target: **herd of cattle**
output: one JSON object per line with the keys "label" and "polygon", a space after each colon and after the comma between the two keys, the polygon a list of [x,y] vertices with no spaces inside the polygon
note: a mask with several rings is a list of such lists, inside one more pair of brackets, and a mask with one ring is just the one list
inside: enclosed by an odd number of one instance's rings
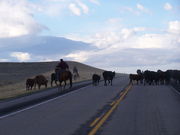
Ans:
{"label": "herd of cattle", "polygon": [[[147,71],[141,72],[140,70],[136,73],[138,74],[131,74],[129,75],[130,83],[134,84],[133,83],[134,81],[138,84],[140,83],[145,85],[147,84],[152,85],[169,84],[173,82],[173,83],[180,84],[180,70],[168,70],[164,72],[165,71],[158,70],[157,72],[153,71],[145,70]],[[46,89],[47,87],[48,81],[45,76],[41,75],[37,75],[35,78],[31,79],[30,78],[26,80],[26,89],[29,90],[31,89],[32,91],[33,86],[35,89],[37,84],[39,89],[40,89],[41,85],[45,85]],[[115,72],[109,71],[104,71],[102,74],[104,80],[104,84],[105,86],[109,84],[112,85],[112,81],[115,76]],[[94,85],[98,85],[101,78],[101,76],[97,74],[93,74],[92,77],[92,84]],[[55,73],[52,73],[51,76],[51,87],[54,80],[57,86],[57,81],[55,81]]]}
{"label": "herd of cattle", "polygon": [[[34,78],[28,78],[26,81],[26,90],[32,90],[33,88],[36,89],[36,85],[38,85],[39,90],[42,84],[43,85],[47,88],[48,81],[44,75],[38,75]],[[115,75],[115,72],[109,71],[104,71],[102,75],[104,79],[104,85],[108,85],[109,84],[112,85],[112,81]],[[92,77],[92,84],[94,85],[98,85],[101,78],[100,75],[96,74],[93,74]],[[51,75],[51,88],[53,85],[53,83],[54,81],[57,87],[58,84],[56,80],[56,75],[57,74],[53,73]],[[107,82],[108,80],[108,83]]]}
{"label": "herd of cattle", "polygon": [[140,83],[145,85],[147,84],[151,85],[155,84],[153,85],[168,84],[173,83],[180,84],[180,70],[168,70],[164,72],[165,71],[158,70],[157,72],[153,71],[145,70],[147,71],[142,72],[139,70],[140,71],[136,73],[138,74],[130,74],[129,77],[131,83],[133,83],[135,80],[137,84]]}

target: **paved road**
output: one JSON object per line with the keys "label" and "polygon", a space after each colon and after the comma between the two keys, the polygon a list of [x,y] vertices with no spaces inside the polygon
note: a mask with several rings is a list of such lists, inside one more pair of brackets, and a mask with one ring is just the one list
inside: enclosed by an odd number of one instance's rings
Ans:
{"label": "paved road", "polygon": [[98,134],[103,135],[180,135],[180,95],[175,92],[174,91],[172,87],[168,86],[140,86],[134,85],[126,97],[119,105],[113,114],[110,118],[101,129],[98,133]]}
{"label": "paved road", "polygon": [[62,96],[50,101],[40,105],[32,108],[1,119],[0,120],[0,135],[69,135],[74,134],[79,127],[86,122],[91,119],[91,117],[98,113],[98,112],[103,106],[112,101],[113,98],[126,86],[128,82],[128,78],[119,78],[113,81],[113,86],[106,86],[108,87],[103,86],[103,82],[97,87],[93,86],[89,86],[81,89],[72,93]]}

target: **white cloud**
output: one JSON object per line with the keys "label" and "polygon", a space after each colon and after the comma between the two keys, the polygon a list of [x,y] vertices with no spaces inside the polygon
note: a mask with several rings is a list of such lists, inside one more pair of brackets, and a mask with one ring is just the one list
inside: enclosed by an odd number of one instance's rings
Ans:
{"label": "white cloud", "polygon": [[121,13],[125,13],[128,12],[132,13],[136,15],[140,15],[140,12],[137,10],[130,7],[121,7],[120,10]]}
{"label": "white cloud", "polygon": [[[159,67],[162,69],[168,69],[180,66],[179,62],[180,62],[179,56],[180,52],[179,43],[180,45],[180,38],[178,33],[179,29],[179,22],[175,21],[169,22],[167,29],[168,31],[161,33],[155,33],[157,32],[150,33],[149,29],[142,27],[126,28],[122,26],[120,27],[114,27],[112,28],[110,24],[115,22],[113,21],[107,21],[110,23],[108,29],[108,25],[103,25],[106,29],[101,29],[97,32],[84,38],[76,35],[74,38],[72,35],[71,39],[88,42],[97,47],[97,49],[95,50],[84,51],[68,53],[67,58],[78,61],[87,63],[102,68],[111,69],[116,68],[123,69],[123,67],[130,67],[139,68],[144,67],[144,69],[153,69],[153,67]],[[114,19],[109,19],[112,20]]]}
{"label": "white cloud", "polygon": [[45,27],[39,24],[33,17],[33,5],[25,0],[20,0],[16,1],[12,0],[1,0],[0,3],[0,37],[11,37],[24,35],[31,34],[35,34],[41,32]]}
{"label": "white cloud", "polygon": [[10,60],[6,59],[1,59],[0,57],[0,62],[8,62]]}
{"label": "white cloud", "polygon": [[76,1],[80,8],[82,9],[83,13],[87,14],[89,11],[89,10],[88,6],[83,3],[79,0]]}
{"label": "white cloud", "polygon": [[174,21],[170,21],[169,24],[168,31],[175,34],[180,34],[180,21],[176,21],[178,20]]}
{"label": "white cloud", "polygon": [[167,10],[172,10],[173,7],[172,6],[170,3],[165,3],[164,5],[164,9]]}
{"label": "white cloud", "polygon": [[146,8],[141,4],[137,3],[139,4],[136,4],[136,8],[128,7],[127,6],[123,7],[120,8],[120,12],[123,13],[129,12],[134,14],[138,16],[142,14],[143,13],[145,13],[151,15],[152,14],[150,10]]}
{"label": "white cloud", "polygon": [[82,51],[78,52],[74,52],[69,54],[63,57],[68,58],[70,58],[74,60],[75,61],[84,62],[90,57],[90,53],[88,51],[88,53],[85,51]]}
{"label": "white cloud", "polygon": [[22,61],[27,61],[31,59],[30,54],[26,52],[13,52],[10,54],[11,57],[15,57],[17,60]]}
{"label": "white cloud", "polygon": [[145,13],[150,14],[151,14],[151,12],[141,4],[138,3],[136,6],[138,10],[139,10]]}
{"label": "white cloud", "polygon": [[143,5],[139,4],[136,5],[138,9],[144,11],[145,9]]}
{"label": "white cloud", "polygon": [[88,6],[79,0],[76,0],[75,3],[70,3],[69,6],[70,11],[75,15],[79,16],[83,14],[84,12],[84,14],[88,14],[89,10]]}
{"label": "white cloud", "polygon": [[80,8],[78,8],[76,4],[72,3],[69,5],[69,7],[70,11],[74,14],[78,16],[82,15],[81,14]]}
{"label": "white cloud", "polygon": [[101,5],[100,4],[98,0],[88,0],[91,2],[97,5]]}

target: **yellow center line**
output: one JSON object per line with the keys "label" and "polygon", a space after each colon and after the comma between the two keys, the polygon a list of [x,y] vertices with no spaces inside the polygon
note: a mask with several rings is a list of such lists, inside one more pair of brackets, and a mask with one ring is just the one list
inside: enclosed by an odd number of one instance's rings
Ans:
{"label": "yellow center line", "polygon": [[103,116],[101,120],[97,120],[99,121],[95,127],[90,131],[88,135],[95,135],[95,134],[98,130],[104,123],[115,109],[118,105],[123,99],[126,94],[127,94],[131,87],[131,85],[129,85],[128,88],[126,88],[122,95],[117,101],[116,103],[115,101],[115,103],[107,113]]}
{"label": "yellow center line", "polygon": [[116,102],[117,101],[114,101],[109,105],[113,106]]}
{"label": "yellow center line", "polygon": [[90,127],[93,127],[100,119],[100,117],[96,118],[90,125]]}

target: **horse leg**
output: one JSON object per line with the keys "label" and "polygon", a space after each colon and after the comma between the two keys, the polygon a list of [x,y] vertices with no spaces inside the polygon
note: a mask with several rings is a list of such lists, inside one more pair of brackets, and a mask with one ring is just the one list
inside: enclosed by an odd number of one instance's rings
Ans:
{"label": "horse leg", "polygon": [[59,81],[59,85],[58,90],[61,91],[62,87],[61,83],[63,82]]}
{"label": "horse leg", "polygon": [[64,81],[64,85],[63,89],[65,89],[66,85],[66,81]]}

